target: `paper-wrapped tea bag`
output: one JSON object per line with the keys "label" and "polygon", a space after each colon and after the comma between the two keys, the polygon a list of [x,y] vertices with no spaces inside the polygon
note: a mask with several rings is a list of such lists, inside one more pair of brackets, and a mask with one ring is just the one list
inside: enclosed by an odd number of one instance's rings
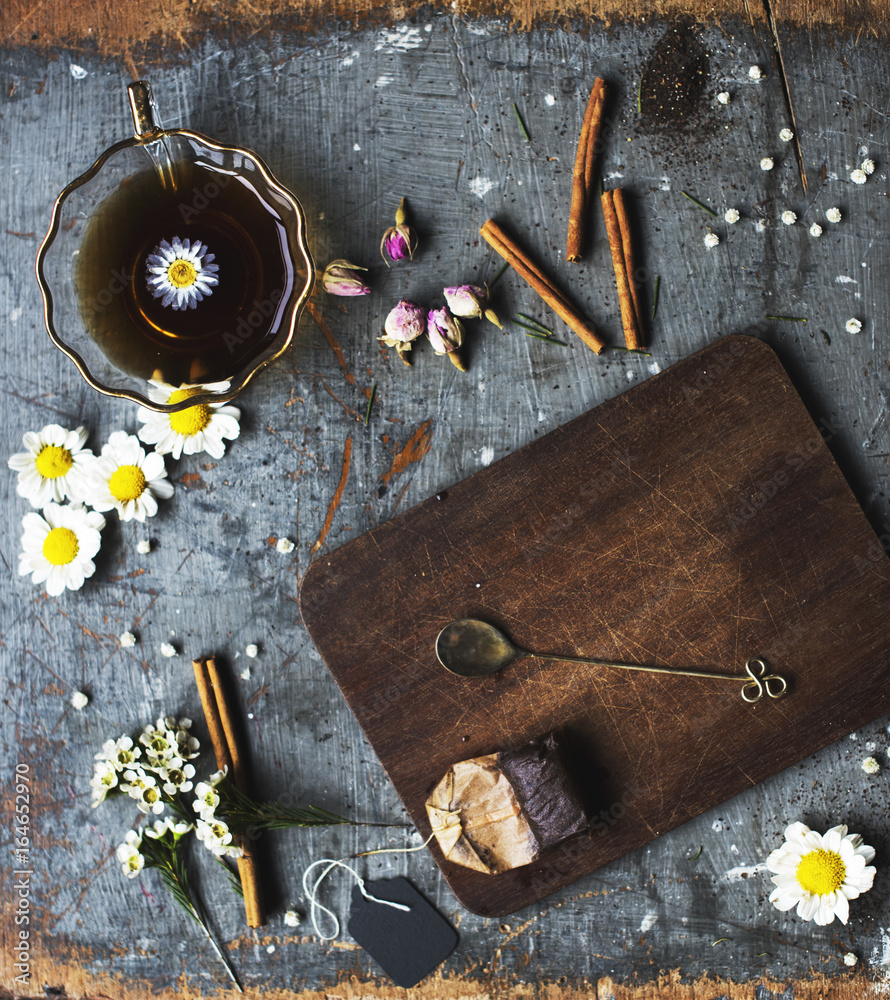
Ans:
{"label": "paper-wrapped tea bag", "polygon": [[498,873],[529,864],[546,848],[588,828],[588,821],[573,781],[566,770],[557,736],[550,732],[520,747],[459,762],[452,766],[427,799],[426,808],[433,831],[446,859],[481,872]]}

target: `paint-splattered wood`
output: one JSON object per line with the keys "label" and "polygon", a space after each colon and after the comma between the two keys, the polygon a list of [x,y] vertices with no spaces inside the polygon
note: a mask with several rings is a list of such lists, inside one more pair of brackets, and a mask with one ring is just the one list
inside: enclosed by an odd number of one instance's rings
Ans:
{"label": "paint-splattered wood", "polygon": [[[515,746],[557,728],[572,749],[574,771],[592,816],[606,810],[608,819],[545,853],[534,864],[492,877],[472,871],[434,854],[457,897],[472,911],[494,917],[515,911],[695,817],[890,710],[890,561],[870,556],[877,540],[823,441],[830,431],[813,423],[772,350],[754,338],[730,337],[617,397],[315,562],[304,576],[300,599],[304,622],[420,831],[430,833],[423,802],[450,766],[460,760]],[[446,674],[435,658],[435,636],[452,618],[483,618],[506,630],[523,649],[654,665],[712,669],[745,677],[746,660],[762,656],[791,686],[784,700],[744,704],[740,684],[524,660],[489,678],[471,680]]]}

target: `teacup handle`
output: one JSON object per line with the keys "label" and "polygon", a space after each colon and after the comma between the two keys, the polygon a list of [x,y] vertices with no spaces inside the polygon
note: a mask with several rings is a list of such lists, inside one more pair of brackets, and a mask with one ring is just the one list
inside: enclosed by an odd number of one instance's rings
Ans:
{"label": "teacup handle", "polygon": [[161,130],[157,120],[157,108],[153,96],[151,86],[147,81],[137,81],[128,85],[128,92],[130,107],[134,122],[136,138],[150,139],[153,134]]}

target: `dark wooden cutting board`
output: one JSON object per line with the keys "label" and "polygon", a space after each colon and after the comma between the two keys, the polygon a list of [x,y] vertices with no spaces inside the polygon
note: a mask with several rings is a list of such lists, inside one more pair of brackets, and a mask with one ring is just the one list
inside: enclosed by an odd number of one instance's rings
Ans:
{"label": "dark wooden cutting board", "polygon": [[[572,765],[593,816],[591,835],[566,841],[527,867],[491,877],[456,866],[431,848],[455,894],[470,909],[485,916],[510,913],[660,835],[890,710],[890,564],[825,444],[831,428],[814,424],[772,350],[754,338],[728,337],[314,562],[302,582],[301,603],[305,625],[423,836],[430,832],[423,802],[450,764],[519,743],[556,727],[572,747]],[[524,659],[481,682],[448,675],[435,659],[434,639],[445,623],[457,617],[479,617],[501,626],[524,648],[623,661],[741,671],[749,656],[764,656],[792,685],[784,700],[744,704],[734,684]]]}

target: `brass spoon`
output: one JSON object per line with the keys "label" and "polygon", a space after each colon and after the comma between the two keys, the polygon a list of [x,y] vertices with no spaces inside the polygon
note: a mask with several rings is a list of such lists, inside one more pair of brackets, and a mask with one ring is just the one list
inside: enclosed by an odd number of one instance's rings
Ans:
{"label": "brass spoon", "polygon": [[758,702],[765,692],[769,698],[777,699],[787,692],[787,681],[778,674],[767,674],[767,663],[759,658],[751,658],[745,663],[745,675],[724,674],[699,670],[623,663],[604,660],[532,652],[516,646],[498,629],[483,621],[472,619],[459,619],[443,627],[436,640],[436,653],[441,664],[452,673],[463,677],[476,678],[494,674],[517,658],[528,657],[557,661],[736,682],[742,681],[741,696],[748,703]]}

